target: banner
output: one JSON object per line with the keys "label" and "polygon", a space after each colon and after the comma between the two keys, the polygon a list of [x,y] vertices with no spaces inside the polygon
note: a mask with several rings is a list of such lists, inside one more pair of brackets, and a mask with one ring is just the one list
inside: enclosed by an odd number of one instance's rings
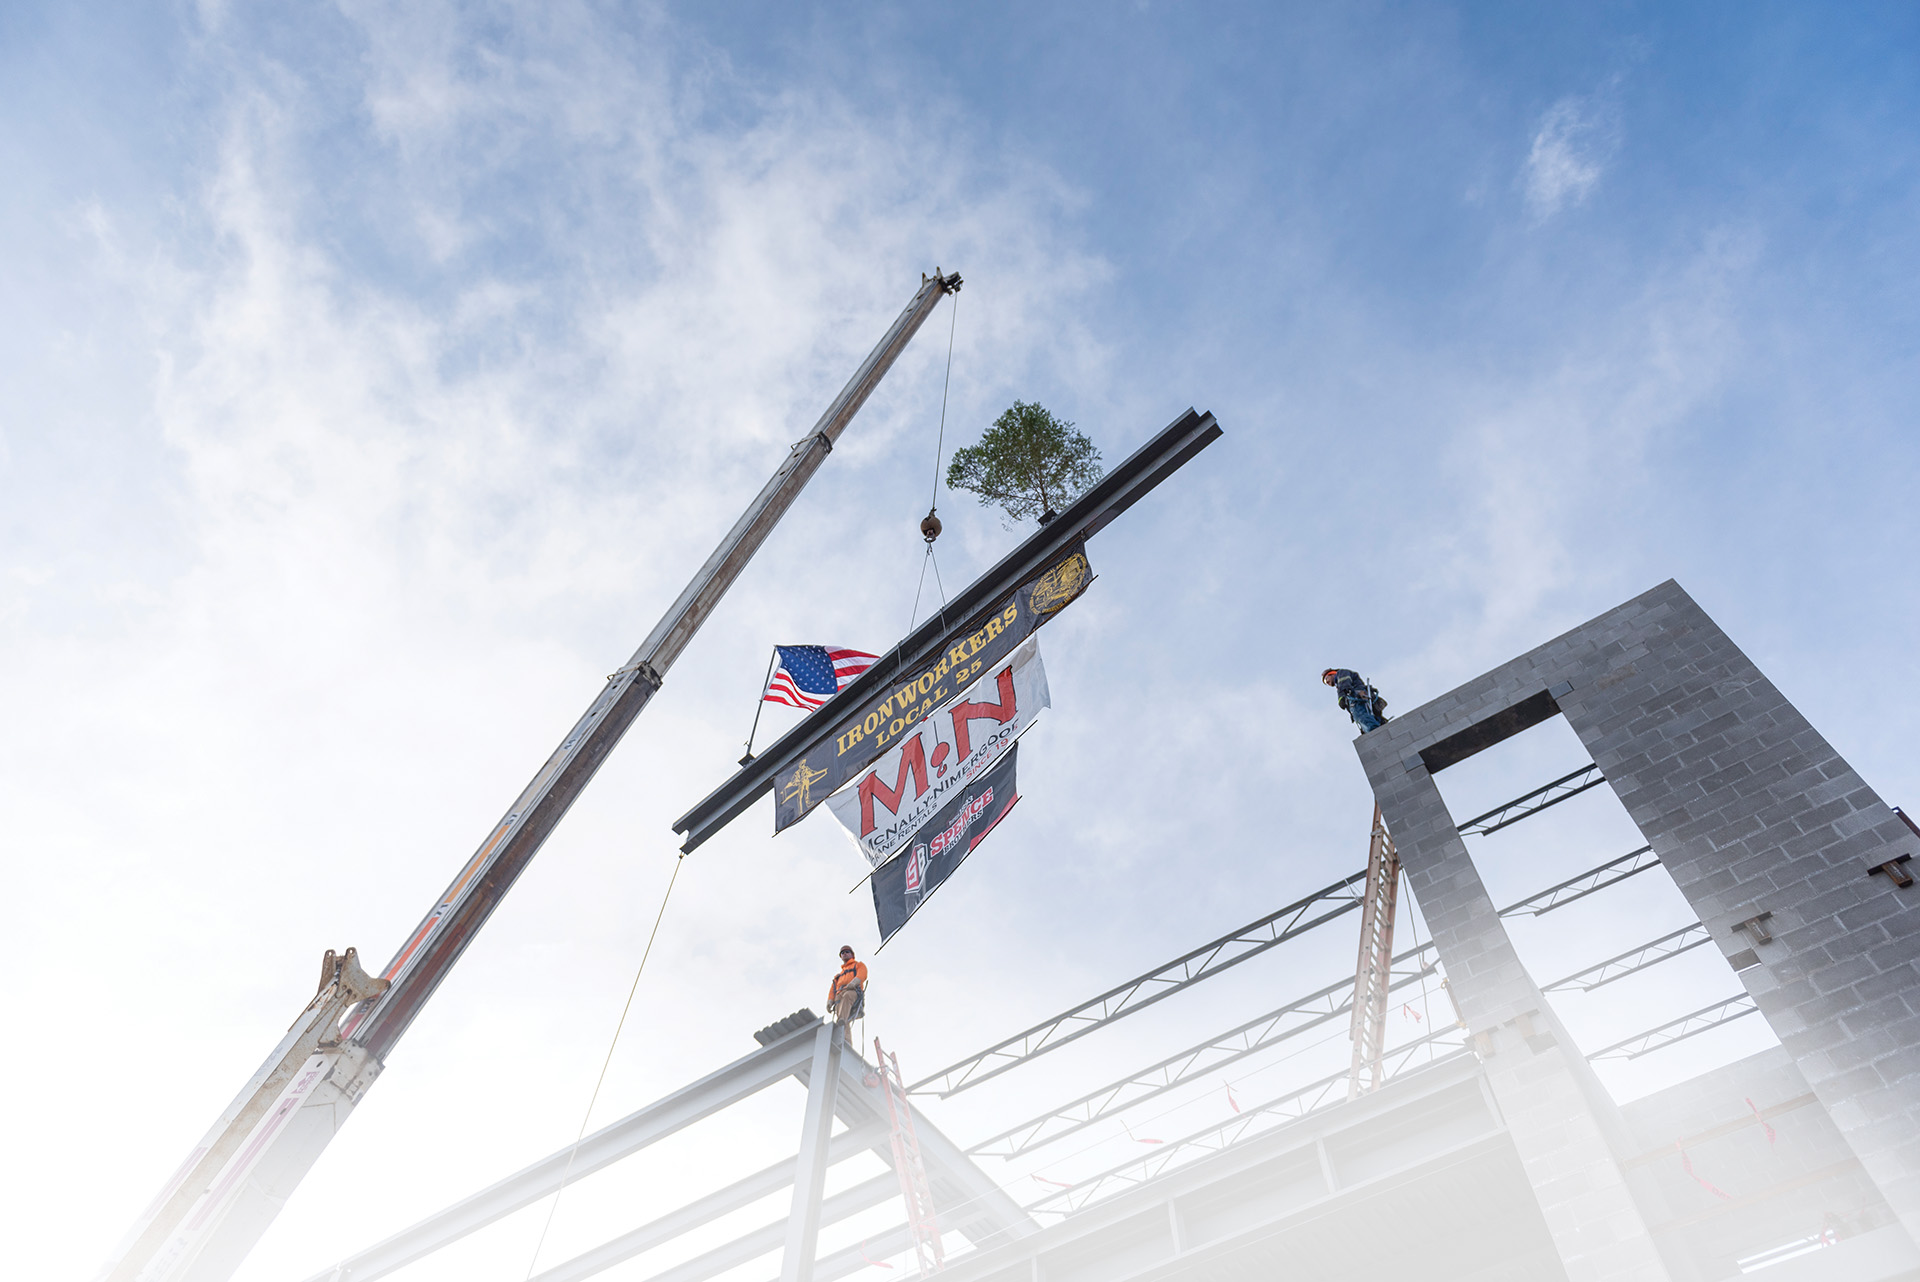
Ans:
{"label": "banner", "polygon": [[871,865],[878,867],[898,853],[977,777],[1007,751],[1040,710],[1049,706],[1049,693],[1036,637],[1030,637],[1015,653],[988,670],[958,697],[922,721],[875,763],[826,802],[862,850]]}
{"label": "banner", "polygon": [[871,879],[877,922],[883,944],[903,926],[1017,802],[1016,773],[1017,743],[950,801],[918,832],[913,834],[902,853],[876,870]]}
{"label": "banner", "polygon": [[783,767],[775,782],[775,833],[798,821],[892,747],[928,715],[952,699],[1084,591],[1092,575],[1082,544],[1076,544],[1040,573],[1005,598],[991,614],[973,619],[976,628],[956,631],[944,639],[936,657],[917,670],[899,674],[867,701],[842,715],[828,705],[832,728],[813,741],[791,767]]}

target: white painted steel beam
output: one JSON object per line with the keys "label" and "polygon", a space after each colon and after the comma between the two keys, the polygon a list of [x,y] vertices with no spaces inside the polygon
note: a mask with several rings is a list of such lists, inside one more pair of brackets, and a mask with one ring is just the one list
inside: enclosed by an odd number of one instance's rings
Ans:
{"label": "white painted steel beam", "polygon": [[792,1203],[785,1229],[782,1282],[811,1282],[820,1224],[821,1201],[829,1159],[829,1142],[836,1113],[835,1102],[840,1083],[843,1040],[841,1027],[823,1023],[816,1029],[812,1041],[812,1056],[808,1072],[808,1092],[798,1154],[795,1161]]}
{"label": "white painted steel beam", "polygon": [[[649,1278],[645,1282],[701,1282],[781,1248],[787,1233],[787,1222],[777,1221]],[[890,1171],[825,1199],[820,1205],[818,1215],[820,1225],[831,1225],[899,1195],[897,1178]]]}
{"label": "white painted steel beam", "polygon": [[[529,1282],[578,1282],[787,1187],[794,1179],[795,1159],[788,1158],[554,1267],[537,1274]],[[830,1142],[828,1161],[830,1166],[863,1150],[886,1151],[887,1133],[866,1128],[836,1135]],[[892,1176],[878,1177],[883,1183]]]}
{"label": "white painted steel beam", "polygon": [[789,1076],[812,1061],[813,1030],[802,1030],[753,1053],[582,1139],[569,1169],[570,1149],[562,1149],[315,1276],[310,1282],[370,1282],[459,1239],[557,1190],[563,1179],[579,1179],[680,1130]]}
{"label": "white painted steel beam", "polygon": [[[909,1101],[915,1132],[939,1210],[940,1204],[963,1209],[949,1224],[975,1242],[987,1237],[1017,1239],[1039,1231],[1040,1225],[951,1139]],[[884,1087],[865,1083],[867,1066],[854,1055],[841,1060],[841,1105],[843,1118],[849,1118],[855,1107],[877,1121],[886,1117]]]}

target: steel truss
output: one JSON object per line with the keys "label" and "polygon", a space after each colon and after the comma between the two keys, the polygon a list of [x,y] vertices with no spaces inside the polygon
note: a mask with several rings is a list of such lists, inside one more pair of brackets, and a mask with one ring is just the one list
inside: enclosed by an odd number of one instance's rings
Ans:
{"label": "steel truss", "polygon": [[[1386,1010],[1391,987],[1392,950],[1401,864],[1377,803],[1373,811],[1368,864],[1368,880],[1363,909],[1351,1015],[1352,1059],[1350,1073],[1349,1099],[1380,1085],[1380,1059],[1385,1044]],[[1363,1073],[1369,1077],[1368,1085],[1362,1086]]]}
{"label": "steel truss", "polygon": [[[968,1156],[1012,1158],[1054,1142],[1208,1074],[1351,1013],[1354,984],[1344,980],[1296,1000],[1158,1062],[1105,1085],[1069,1103],[1029,1119],[967,1149]],[[1417,961],[1413,970],[1395,972],[1390,988],[1396,990],[1436,974],[1431,942],[1393,958],[1394,965]]]}
{"label": "steel truss", "polygon": [[1499,830],[1581,793],[1605,781],[1604,776],[1596,764],[1591,764],[1459,825],[1457,830],[1463,835],[1485,835]]}
{"label": "steel truss", "polygon": [[1678,1018],[1590,1054],[1587,1058],[1595,1062],[1614,1059],[1629,1060],[1648,1054],[1758,1011],[1757,1002],[1751,994],[1743,993]]}
{"label": "steel truss", "polygon": [[1589,992],[1623,977],[1643,970],[1711,942],[1711,935],[1702,923],[1695,923],[1660,937],[1628,951],[1542,986],[1541,992],[1572,991]]}
{"label": "steel truss", "polygon": [[1542,915],[1611,886],[1658,865],[1660,861],[1648,845],[1623,855],[1499,910],[1499,916]]}
{"label": "steel truss", "polygon": [[[1222,1152],[1254,1133],[1300,1119],[1328,1105],[1345,1103],[1349,1071],[1343,1070],[1291,1092],[1245,1108],[1233,1118],[1155,1147],[1153,1152],[1115,1166],[1026,1205],[1028,1213],[1071,1214],[1112,1192],[1144,1183],[1162,1174],[1181,1154]],[[1463,1041],[1466,1032],[1456,1026],[1431,1033],[1387,1051],[1382,1060],[1382,1081],[1390,1080],[1412,1068],[1423,1068],[1470,1053]],[[1446,1046],[1445,1052],[1418,1062],[1418,1051]]]}
{"label": "steel truss", "polygon": [[1118,1018],[1130,1015],[1360,907],[1367,873],[1362,870],[1280,910],[1236,930],[927,1077],[909,1087],[909,1094],[933,1094],[944,1098],[987,1081],[1042,1054],[1055,1050]]}

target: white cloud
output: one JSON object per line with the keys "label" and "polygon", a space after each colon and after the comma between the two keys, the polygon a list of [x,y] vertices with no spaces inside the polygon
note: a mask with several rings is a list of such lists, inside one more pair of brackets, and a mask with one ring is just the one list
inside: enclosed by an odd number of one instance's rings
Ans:
{"label": "white cloud", "polygon": [[1617,132],[1608,113],[1594,99],[1569,95],[1559,100],[1544,114],[1535,133],[1521,177],[1528,211],[1536,221],[1546,221],[1567,206],[1581,205],[1598,185],[1606,165],[1617,145]]}
{"label": "white cloud", "polygon": [[[963,123],[939,112],[873,121],[827,92],[762,94],[658,26],[647,58],[585,11],[538,6],[479,36],[433,39],[380,9],[357,27],[369,56],[325,73],[356,76],[369,128],[332,114],[297,70],[256,58],[229,21],[207,83],[224,85],[209,176],[171,224],[124,206],[89,215],[95,249],[79,270],[145,322],[144,345],[96,366],[135,407],[114,424],[154,460],[134,486],[144,520],[130,530],[89,529],[91,561],[43,538],[5,549],[0,795],[15,849],[37,852],[15,875],[0,924],[35,964],[15,1017],[62,1031],[62,1080],[31,1085],[41,1106],[12,1139],[42,1157],[0,1183],[22,1276],[86,1274],[305,1000],[320,949],[357,943],[377,966],[590,699],[936,264],[965,272],[949,443],[1037,373],[1078,382],[1106,359],[1075,313],[1107,270],[1064,235],[1073,197],[1043,172],[978,159]],[[507,1169],[573,1132],[672,853],[671,821],[731,768],[770,638],[886,643],[909,606],[946,335],[943,311],[869,405],[798,507],[411,1036],[397,1066],[248,1265],[245,1277],[295,1277],[465,1191],[475,1170]],[[774,852],[750,820],[690,862],[603,1109],[619,1111],[741,1053],[749,1030],[818,997],[835,945],[867,928],[839,838],[824,828],[793,834]],[[184,1001],[193,1005],[195,1082],[157,1108],[123,1077],[130,1049],[176,1039]],[[81,459],[49,462],[34,482],[50,495],[90,491],[104,436]],[[944,561],[964,581],[968,538],[997,535],[990,518],[953,511]],[[462,1133],[456,1120],[491,1114],[494,1079],[539,1082],[522,1106]],[[128,575],[128,552],[161,541],[175,549],[162,568]],[[563,1209],[547,1260],[590,1229]],[[180,998],[157,998],[143,978],[160,956]],[[734,1151],[782,1147],[781,1135],[743,1135]],[[369,1221],[329,1188],[383,1208]]]}

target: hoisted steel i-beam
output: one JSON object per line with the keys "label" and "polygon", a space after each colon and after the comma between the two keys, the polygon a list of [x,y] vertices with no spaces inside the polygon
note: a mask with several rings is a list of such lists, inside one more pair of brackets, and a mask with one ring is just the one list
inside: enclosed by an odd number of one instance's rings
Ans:
{"label": "hoisted steel i-beam", "polygon": [[[826,458],[838,438],[942,297],[961,288],[960,276],[937,273],[923,279],[914,297],[807,435],[799,441],[627,663],[609,676],[603,689],[377,978],[346,971],[322,981],[322,992],[242,1089],[124,1240],[101,1282],[225,1282],[378,1076],[391,1050],[663,681],[666,673]],[[358,1005],[343,1028],[337,1020],[349,1005]]]}
{"label": "hoisted steel i-beam", "polygon": [[[951,634],[977,628],[1014,588],[1051,564],[1081,540],[1091,538],[1222,434],[1213,415],[1189,409],[1110,471],[1071,504],[945,605],[836,696],[836,707],[857,708],[902,674],[934,660]],[[775,779],[792,767],[816,743],[822,728],[809,718],[748,762],[742,769],[674,823],[674,832],[686,834],[681,850],[691,852],[774,788]]]}

